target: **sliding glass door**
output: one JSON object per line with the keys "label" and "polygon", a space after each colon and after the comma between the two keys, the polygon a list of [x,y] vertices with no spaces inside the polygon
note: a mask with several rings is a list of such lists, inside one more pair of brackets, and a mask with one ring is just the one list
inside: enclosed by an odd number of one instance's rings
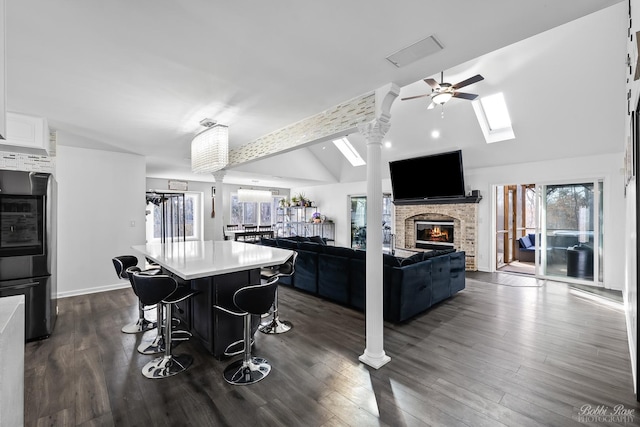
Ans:
{"label": "sliding glass door", "polygon": [[603,189],[602,180],[598,181],[537,186],[540,198],[539,227],[537,234],[541,244],[537,246],[538,273],[543,276],[563,278],[572,281],[580,281],[601,282],[603,249],[602,240]]}

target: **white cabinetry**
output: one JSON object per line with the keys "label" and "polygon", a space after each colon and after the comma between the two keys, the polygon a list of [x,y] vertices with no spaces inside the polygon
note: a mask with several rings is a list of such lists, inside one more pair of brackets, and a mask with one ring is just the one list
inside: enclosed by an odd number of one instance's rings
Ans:
{"label": "white cabinetry", "polygon": [[27,148],[28,153],[32,151],[43,155],[49,153],[49,131],[46,119],[18,113],[6,112],[7,130],[7,134],[6,141],[0,142],[9,146]]}

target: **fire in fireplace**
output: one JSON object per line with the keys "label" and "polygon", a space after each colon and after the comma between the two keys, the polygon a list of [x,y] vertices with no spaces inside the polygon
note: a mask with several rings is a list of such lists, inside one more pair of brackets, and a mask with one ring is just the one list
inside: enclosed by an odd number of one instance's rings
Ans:
{"label": "fire in fireplace", "polygon": [[415,237],[416,247],[421,248],[433,249],[444,248],[449,248],[454,246],[454,223],[451,221],[415,221]]}

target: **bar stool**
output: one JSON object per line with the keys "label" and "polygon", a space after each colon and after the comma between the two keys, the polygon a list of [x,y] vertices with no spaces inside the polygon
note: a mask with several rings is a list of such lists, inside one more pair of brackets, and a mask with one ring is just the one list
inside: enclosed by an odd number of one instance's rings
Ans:
{"label": "bar stool", "polygon": [[[266,334],[278,334],[288,332],[294,326],[288,321],[281,321],[279,318],[277,288],[272,310],[272,316],[271,320],[260,325],[259,331]],[[294,251],[293,255],[283,264],[274,268],[266,268],[261,270],[261,279],[269,280],[273,277],[292,277],[295,271],[295,265],[298,254]]]}
{"label": "bar stool", "polygon": [[264,284],[247,286],[239,289],[233,294],[233,303],[241,312],[234,311],[220,306],[213,307],[236,316],[242,316],[244,320],[244,347],[243,358],[228,365],[225,369],[223,375],[227,382],[234,385],[247,385],[255,383],[265,378],[271,372],[271,366],[266,359],[259,357],[253,357],[251,353],[251,321],[252,315],[261,315],[268,312],[274,301],[279,277],[275,276]]}
{"label": "bar stool", "polygon": [[[129,280],[133,290],[137,297],[138,295],[127,270],[133,267],[138,271],[141,270],[137,267],[138,261],[137,257],[130,255],[125,255],[121,256],[117,256],[112,259],[118,278]],[[156,328],[156,322],[150,321],[145,318],[145,307],[138,297],[138,319],[133,323],[126,325],[121,328],[121,332],[131,334],[143,332]]]}
{"label": "bar stool", "polygon": [[172,329],[171,325],[172,313],[172,305],[191,297],[198,292],[186,287],[180,287],[174,278],[166,275],[146,275],[142,272],[133,272],[133,279],[141,301],[147,305],[155,304],[162,305],[164,309],[164,329],[164,355],[149,362],[142,369],[142,373],[145,377],[153,379],[169,377],[177,374],[187,369],[193,361],[192,356],[187,354],[177,355],[172,354]]}

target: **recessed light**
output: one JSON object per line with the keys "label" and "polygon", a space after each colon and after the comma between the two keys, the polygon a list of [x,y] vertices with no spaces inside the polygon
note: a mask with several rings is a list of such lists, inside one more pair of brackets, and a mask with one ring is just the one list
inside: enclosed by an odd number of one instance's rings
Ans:
{"label": "recessed light", "polygon": [[431,133],[431,137],[435,139],[439,138],[440,136],[440,131],[438,130],[433,130]]}
{"label": "recessed light", "polygon": [[389,141],[386,141],[384,144],[384,145],[386,148],[390,148],[392,145],[393,144]]}

